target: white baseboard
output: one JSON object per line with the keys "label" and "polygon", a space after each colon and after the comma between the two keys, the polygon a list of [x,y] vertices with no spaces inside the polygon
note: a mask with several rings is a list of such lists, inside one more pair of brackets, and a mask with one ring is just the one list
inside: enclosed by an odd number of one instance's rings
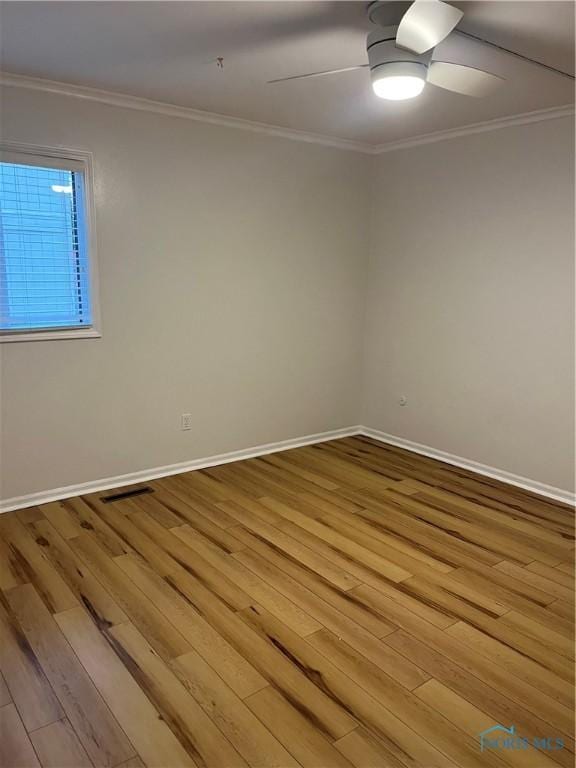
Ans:
{"label": "white baseboard", "polygon": [[502,470],[464,458],[421,444],[367,427],[359,426],[359,433],[383,443],[395,446],[462,468],[469,470],[483,476],[489,477],[552,499],[573,505],[576,501],[576,495],[572,492],[551,486]]}
{"label": "white baseboard", "polygon": [[11,498],[0,501],[0,513],[6,512],[86,494],[98,492],[195,470],[260,456],[317,443],[358,434],[361,428],[353,426],[262,445],[208,457],[101,479]]}
{"label": "white baseboard", "polygon": [[355,435],[362,435],[386,444],[393,445],[503,482],[561,502],[574,505],[576,498],[574,493],[557,488],[424,445],[364,426],[351,426],[351,427],[329,431],[262,445],[199,459],[149,469],[102,479],[10,498],[0,501],[0,513],[7,512],[89,493],[93,493],[152,480],[181,473],[256,457],[290,449]]}

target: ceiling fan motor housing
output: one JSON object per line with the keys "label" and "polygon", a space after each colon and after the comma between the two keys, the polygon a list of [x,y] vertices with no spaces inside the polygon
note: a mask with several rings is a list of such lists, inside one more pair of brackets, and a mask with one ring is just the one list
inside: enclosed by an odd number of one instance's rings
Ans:
{"label": "ceiling fan motor housing", "polygon": [[367,40],[367,51],[370,70],[372,78],[397,75],[418,77],[424,80],[426,79],[428,65],[431,58],[431,51],[421,54],[417,54],[399,47],[395,44],[398,25],[385,27],[379,27],[369,34]]}

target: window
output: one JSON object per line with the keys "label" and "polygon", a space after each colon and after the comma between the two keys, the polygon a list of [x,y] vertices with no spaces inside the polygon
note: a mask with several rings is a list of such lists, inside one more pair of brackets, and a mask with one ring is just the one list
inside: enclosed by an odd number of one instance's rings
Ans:
{"label": "window", "polygon": [[90,165],[88,156],[63,157],[57,149],[54,154],[28,151],[1,151],[0,156],[0,340],[11,341],[99,336],[96,322],[94,257],[90,227]]}

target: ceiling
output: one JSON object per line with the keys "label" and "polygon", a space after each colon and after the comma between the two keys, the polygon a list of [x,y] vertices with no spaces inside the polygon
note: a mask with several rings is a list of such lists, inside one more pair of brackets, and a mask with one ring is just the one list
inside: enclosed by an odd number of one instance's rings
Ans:
{"label": "ceiling", "polygon": [[[461,96],[428,86],[419,98],[404,102],[385,102],[372,93],[367,69],[325,77],[270,85],[265,81],[296,74],[366,63],[365,38],[370,26],[366,19],[364,2],[268,1],[156,2],[71,2],[5,2],[0,5],[2,69],[7,72],[89,86],[226,115],[376,145],[507,116],[568,104],[574,101],[574,83],[569,79],[454,33],[435,50],[435,58],[480,67],[506,78],[506,84],[495,94],[482,100]],[[466,12],[458,28],[574,74],[574,4],[567,0],[469,1],[452,3]],[[224,69],[217,67],[217,57],[223,57]]]}

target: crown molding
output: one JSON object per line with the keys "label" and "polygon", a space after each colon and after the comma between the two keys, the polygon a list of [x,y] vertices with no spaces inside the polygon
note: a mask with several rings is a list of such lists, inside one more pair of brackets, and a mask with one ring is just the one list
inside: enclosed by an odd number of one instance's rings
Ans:
{"label": "crown molding", "polygon": [[93,101],[119,107],[155,113],[238,129],[370,155],[377,155],[418,146],[516,126],[573,116],[575,112],[575,105],[567,105],[529,112],[421,135],[379,145],[375,145],[294,129],[287,128],[166,103],[135,96],[61,82],[4,72],[0,72],[0,85],[46,92]]}
{"label": "crown molding", "polygon": [[4,72],[0,72],[0,85],[58,94],[135,110],[151,112],[226,127],[236,128],[262,134],[372,155],[374,148],[368,144],[295,129],[285,128],[264,123],[152,100],[140,97],[40,78],[36,78]]}
{"label": "crown molding", "polygon": [[393,151],[424,145],[480,133],[488,132],[505,128],[523,125],[572,116],[576,113],[574,105],[565,105],[560,107],[555,107],[509,116],[472,124],[457,128],[443,130],[393,142],[389,142],[372,147],[372,154],[378,155]]}

